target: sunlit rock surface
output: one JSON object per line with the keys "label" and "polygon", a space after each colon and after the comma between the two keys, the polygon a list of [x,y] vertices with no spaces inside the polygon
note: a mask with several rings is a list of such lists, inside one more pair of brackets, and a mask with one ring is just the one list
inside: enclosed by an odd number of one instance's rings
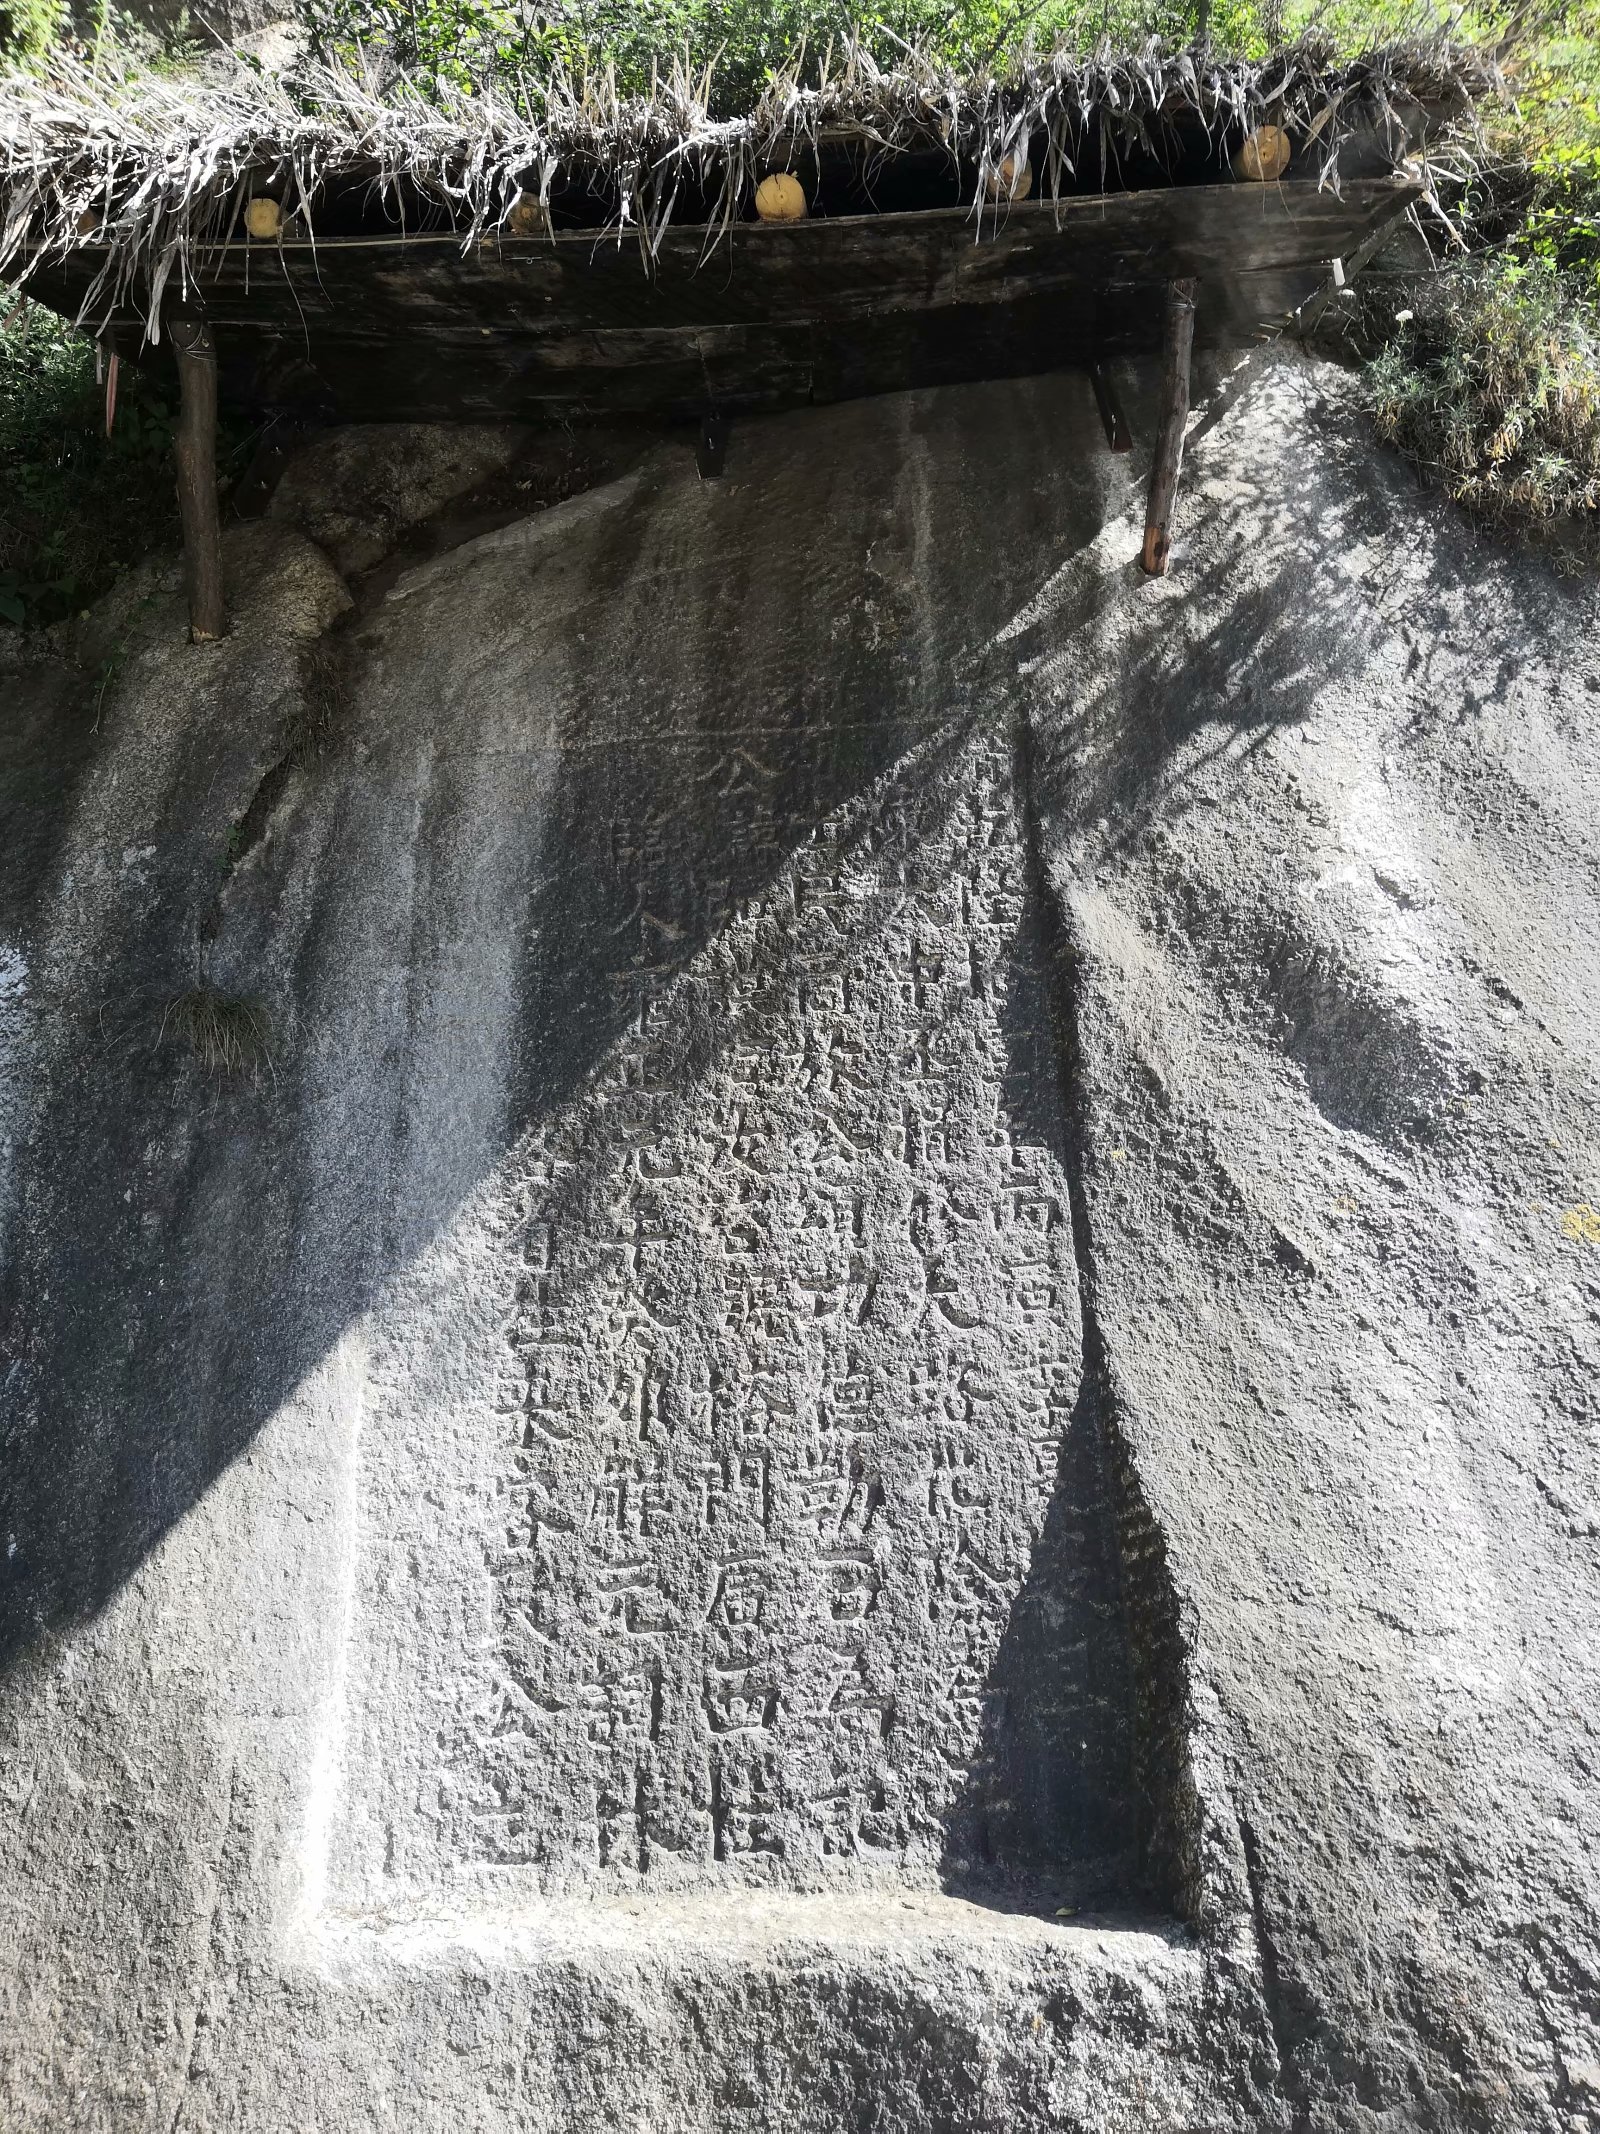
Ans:
{"label": "sunlit rock surface", "polygon": [[[1364,443],[1339,374],[1277,357],[1204,397],[1171,578],[1137,573],[1141,462],[1107,455],[1086,381],[998,384],[734,425],[722,482],[670,438],[582,492],[472,538],[471,467],[515,510],[523,439],[438,443],[439,478],[347,435],[290,469],[272,518],[230,533],[231,636],[191,649],[172,572],[152,565],[83,628],[80,664],[13,672],[0,748],[0,1398],[0,2104],[22,2129],[1149,2129],[1600,2128],[1595,1759],[1600,1491],[1593,1378],[1600,1268],[1594,1057],[1596,596],[1481,543]],[[420,511],[447,503],[460,526],[368,572]]]}

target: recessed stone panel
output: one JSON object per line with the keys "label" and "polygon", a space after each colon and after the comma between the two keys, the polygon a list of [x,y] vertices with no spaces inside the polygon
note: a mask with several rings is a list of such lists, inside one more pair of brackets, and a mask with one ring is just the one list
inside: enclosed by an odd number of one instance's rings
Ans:
{"label": "recessed stone panel", "polygon": [[[430,1314],[448,1344],[453,1289],[483,1300],[441,1410],[379,1350],[365,1452],[357,1675],[385,1709],[356,1719],[345,1779],[365,1817],[369,1881],[536,1895],[947,1885],[1102,1889],[1125,1872],[1130,1823],[1126,1658],[1094,1417],[1084,1397],[1081,1333],[1047,972],[1008,734],[907,730],[831,812],[819,788],[839,753],[742,737],[595,751],[578,770],[584,800],[566,875],[544,889],[532,969],[548,1044],[527,1075],[532,1116],[455,1266]],[[402,1501],[397,1461],[441,1512],[401,1548],[380,1507]],[[598,1026],[608,1040],[586,1073],[569,1040]]]}

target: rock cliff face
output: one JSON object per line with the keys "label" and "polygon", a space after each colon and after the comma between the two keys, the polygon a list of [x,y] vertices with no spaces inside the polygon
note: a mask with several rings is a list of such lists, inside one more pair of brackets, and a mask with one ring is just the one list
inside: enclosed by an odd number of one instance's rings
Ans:
{"label": "rock cliff face", "polygon": [[[1137,573],[1137,469],[1105,454],[1087,385],[1067,377],[868,403],[737,427],[719,484],[673,439],[557,480],[524,437],[336,439],[286,477],[271,517],[230,535],[231,636],[191,649],[171,571],[153,564],[84,628],[80,663],[11,675],[0,795],[0,1233],[4,1286],[0,1765],[0,2100],[21,2129],[1148,2129],[1600,2129],[1600,1599],[1594,950],[1600,901],[1596,598],[1477,542],[1362,444],[1337,373],[1278,358],[1219,388],[1201,417],[1174,576]],[[368,571],[408,517],[492,476],[495,530]]]}

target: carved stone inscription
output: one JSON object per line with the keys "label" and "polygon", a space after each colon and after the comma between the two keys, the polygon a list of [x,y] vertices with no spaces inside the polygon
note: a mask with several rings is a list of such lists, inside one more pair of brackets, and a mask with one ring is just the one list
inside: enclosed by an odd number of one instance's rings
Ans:
{"label": "carved stone inscription", "polygon": [[1056,1150],[1054,1059],[1025,911],[1025,860],[1008,747],[974,740],[849,803],[824,829],[786,821],[757,752],[706,753],[732,835],[764,855],[761,889],[726,910],[693,909],[670,803],[598,824],[617,925],[611,1046],[585,1088],[535,1126],[523,1147],[515,1237],[520,1269],[500,1361],[498,1498],[484,1563],[494,1591],[491,1688],[447,1744],[441,1809],[458,1856],[532,1872],[540,1888],[680,1888],[750,1880],[799,1889],[936,1878],[1008,1722],[996,1660],[1041,1535],[1080,1381],[1079,1323],[1067,1196]]}

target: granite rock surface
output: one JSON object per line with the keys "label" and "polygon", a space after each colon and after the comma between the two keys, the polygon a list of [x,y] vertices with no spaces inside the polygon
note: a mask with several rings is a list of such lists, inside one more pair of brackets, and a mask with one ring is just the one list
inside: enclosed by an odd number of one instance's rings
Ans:
{"label": "granite rock surface", "polygon": [[[152,563],[83,627],[77,657],[11,672],[0,767],[0,2118],[22,2129],[915,2130],[1600,2130],[1600,1413],[1593,1394],[1600,1281],[1593,959],[1600,905],[1596,594],[1483,543],[1371,448],[1335,370],[1262,357],[1202,396],[1173,575],[1139,575],[1140,463],[1107,455],[1086,381],[987,384],[734,425],[725,479],[702,483],[684,440],[629,446],[518,498],[526,437],[330,438],[289,468],[271,517],[229,532],[230,636],[189,647],[174,572]],[[1150,435],[1149,380],[1127,378],[1136,432]]]}

